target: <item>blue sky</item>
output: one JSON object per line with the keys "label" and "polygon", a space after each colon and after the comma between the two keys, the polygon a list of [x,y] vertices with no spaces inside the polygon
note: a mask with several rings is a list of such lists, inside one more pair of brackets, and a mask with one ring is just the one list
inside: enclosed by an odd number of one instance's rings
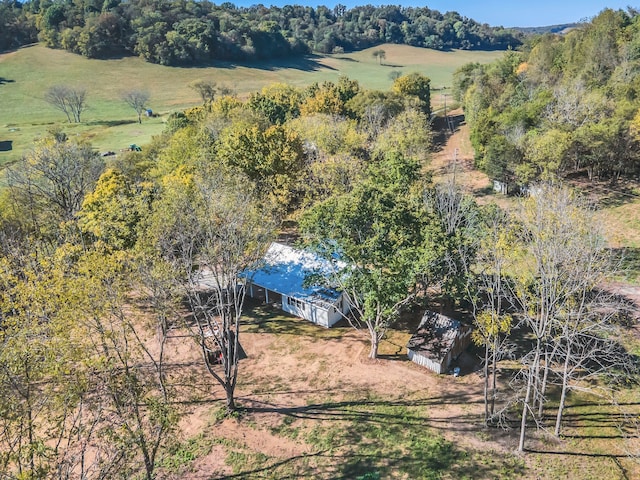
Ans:
{"label": "blue sky", "polygon": [[577,22],[583,19],[593,17],[605,8],[624,9],[629,5],[636,7],[640,5],[640,0],[607,1],[587,0],[471,0],[438,0],[423,2],[413,0],[387,1],[365,0],[361,1],[353,0],[328,0],[324,2],[316,0],[236,0],[231,2],[239,6],[249,6],[253,4],[262,3],[267,6],[272,5],[300,4],[313,6],[324,5],[332,8],[336,3],[341,3],[350,7],[366,4],[399,4],[407,6],[425,6],[442,12],[451,11],[456,11],[462,15],[483,23],[487,23],[493,26],[501,25],[506,27],[517,26],[525,27],[530,26],[541,26]]}

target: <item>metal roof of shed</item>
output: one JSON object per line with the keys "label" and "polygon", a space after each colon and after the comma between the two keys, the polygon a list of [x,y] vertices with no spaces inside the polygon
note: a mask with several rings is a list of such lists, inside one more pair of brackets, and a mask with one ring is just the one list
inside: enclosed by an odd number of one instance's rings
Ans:
{"label": "metal roof of shed", "polygon": [[439,361],[443,360],[452,347],[457,336],[463,329],[468,328],[459,321],[432,311],[426,311],[417,330],[410,339],[406,348],[433,360]]}

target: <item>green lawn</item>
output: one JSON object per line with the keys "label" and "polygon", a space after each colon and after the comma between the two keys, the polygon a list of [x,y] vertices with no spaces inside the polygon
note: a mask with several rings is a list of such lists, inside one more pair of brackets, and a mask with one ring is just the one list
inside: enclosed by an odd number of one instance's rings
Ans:
{"label": "green lawn", "polygon": [[[460,66],[471,61],[487,63],[501,56],[502,52],[437,51],[399,45],[383,45],[387,57],[381,66],[371,54],[373,48],[350,54],[327,56],[311,56],[300,59],[279,60],[246,65],[218,62],[208,67],[182,68],[153,65],[133,56],[107,60],[92,60],[60,50],[54,50],[36,45],[0,55],[0,142],[11,142],[12,150],[0,152],[0,165],[15,160],[51,127],[62,124],[70,137],[75,135],[88,139],[99,150],[119,150],[133,143],[144,144],[162,131],[164,118],[172,111],[181,110],[199,103],[199,96],[188,85],[195,80],[211,79],[231,87],[241,96],[274,82],[282,82],[300,86],[327,80],[336,81],[339,75],[346,75],[359,81],[365,88],[388,89],[391,84],[390,73],[395,70],[405,73],[419,72],[431,77],[433,89],[451,86],[452,73]],[[83,114],[81,125],[67,125],[64,116],[43,100],[47,89],[56,83],[87,88],[89,109]],[[136,124],[136,113],[120,99],[122,91],[144,88],[151,96],[149,105],[161,117],[144,120],[142,125]],[[439,94],[434,91],[434,104]]]}

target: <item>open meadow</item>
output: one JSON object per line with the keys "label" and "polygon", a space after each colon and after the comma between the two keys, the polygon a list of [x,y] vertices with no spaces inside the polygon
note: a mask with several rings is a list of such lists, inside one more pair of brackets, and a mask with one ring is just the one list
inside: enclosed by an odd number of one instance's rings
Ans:
{"label": "open meadow", "polygon": [[[488,63],[501,56],[503,52],[463,51],[444,52],[401,45],[383,45],[387,58],[380,64],[369,49],[354,53],[328,56],[309,56],[298,59],[283,59],[247,65],[221,62],[205,67],[181,68],[150,64],[137,57],[127,57],[104,60],[89,59],[60,50],[52,50],[38,44],[0,55],[0,141],[12,148],[0,150],[0,165],[17,160],[33,141],[54,126],[62,126],[69,136],[76,135],[89,141],[100,151],[118,151],[133,143],[144,145],[161,132],[167,114],[200,104],[200,97],[188,84],[202,79],[215,81],[232,89],[242,97],[271,83],[280,82],[302,87],[318,82],[337,81],[339,74],[358,80],[366,89],[388,89],[392,82],[389,75],[393,70],[405,73],[418,72],[431,77],[434,103],[441,101],[438,89],[450,87],[453,71],[469,62]],[[67,124],[63,114],[44,101],[45,92],[53,85],[66,85],[86,88],[89,108],[83,115],[81,124]],[[121,100],[122,92],[135,89],[146,90],[150,93],[149,105],[160,117],[144,118],[141,125],[137,123],[135,112]]]}

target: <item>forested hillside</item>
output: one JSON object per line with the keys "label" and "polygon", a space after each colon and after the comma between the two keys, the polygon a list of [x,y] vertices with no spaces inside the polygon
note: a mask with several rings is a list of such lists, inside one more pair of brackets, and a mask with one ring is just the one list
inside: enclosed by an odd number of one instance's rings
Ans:
{"label": "forested hillside", "polygon": [[136,0],[125,2],[118,0],[72,2],[31,0],[21,3],[15,0],[3,0],[0,4],[0,51],[9,49],[40,40],[50,47],[64,49],[92,58],[104,58],[117,54],[136,54],[151,62],[166,65],[186,65],[219,59],[232,60],[263,59],[315,52],[332,53],[361,49],[383,43],[396,43],[438,49],[504,49],[521,44],[518,33],[478,23],[455,12],[442,13],[428,8],[406,8],[398,6],[365,6],[348,9],[341,4],[332,9],[322,6],[314,8],[299,5],[269,8],[259,5],[241,9],[228,2],[218,5],[205,1]]}
{"label": "forested hillside", "polygon": [[576,172],[585,172],[589,178],[616,179],[636,176],[640,171],[640,17],[635,9],[624,11],[603,10],[591,23],[586,23],[563,36],[548,34],[527,42],[520,52],[510,52],[501,61],[489,66],[469,64],[456,73],[455,85],[458,97],[464,104],[466,118],[471,127],[471,138],[476,154],[477,165],[495,179],[525,185],[534,180],[552,180]]}

